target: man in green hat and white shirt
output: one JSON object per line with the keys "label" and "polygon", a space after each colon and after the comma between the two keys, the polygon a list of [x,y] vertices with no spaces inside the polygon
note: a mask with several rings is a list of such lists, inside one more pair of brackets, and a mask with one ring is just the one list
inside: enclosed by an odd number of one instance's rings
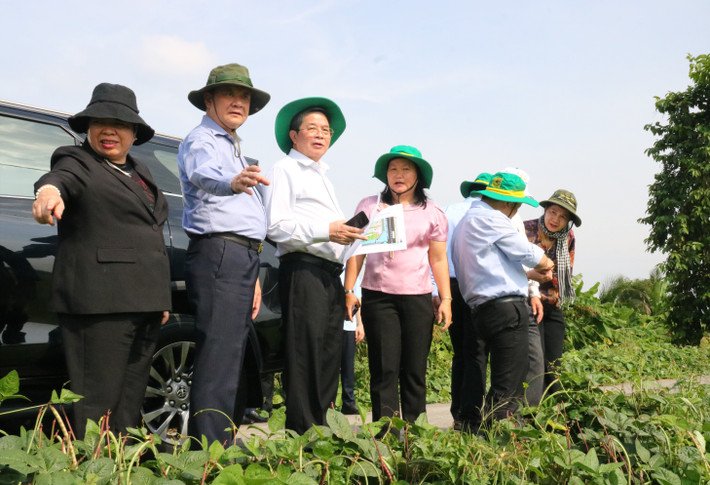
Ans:
{"label": "man in green hat and white shirt", "polygon": [[269,184],[256,164],[250,164],[242,151],[242,140],[235,132],[249,116],[261,110],[269,101],[271,95],[253,87],[247,68],[238,64],[229,64],[212,69],[204,87],[189,93],[188,100],[205,113],[200,124],[190,132],[180,145],[178,162],[184,199],[183,227],[190,239],[186,257],[186,282],[189,300],[196,310],[196,349],[190,407],[192,416],[189,422],[190,434],[198,437],[205,435],[210,441],[229,442],[235,437],[228,430],[234,417],[235,402],[243,360],[249,320],[256,317],[260,306],[261,296],[258,279],[259,255],[267,226],[263,200],[257,186]]}
{"label": "man in green hat and white shirt", "polygon": [[[451,251],[457,278],[462,296],[472,311],[472,335],[466,338],[466,344],[476,356],[487,349],[490,353],[491,385],[485,401],[486,413],[490,413],[498,420],[515,414],[523,397],[523,385],[528,367],[528,279],[523,264],[539,271],[547,271],[554,265],[540,248],[528,242],[525,236],[517,231],[511,220],[523,202],[537,208],[538,202],[524,195],[525,183],[519,176],[508,173],[495,173],[485,189],[472,191],[470,195],[480,195],[482,199],[473,201],[469,210],[454,231]],[[479,382],[475,387],[472,399],[466,399],[461,408],[462,430],[475,433],[481,425],[485,382]],[[474,378],[482,379],[487,373],[485,367],[473,373]],[[475,359],[475,365],[485,366],[488,359]]]}
{"label": "man in green hat and white shirt", "polygon": [[338,204],[335,190],[325,174],[329,166],[321,159],[344,131],[346,123],[341,110],[334,102],[326,98],[304,98],[289,103],[281,109],[276,118],[275,133],[278,145],[287,156],[276,163],[269,177],[272,183],[264,196],[269,220],[268,237],[277,243],[277,255],[281,260],[279,281],[283,321],[286,329],[286,363],[283,380],[286,397],[286,427],[302,434],[314,424],[325,424],[326,411],[335,402],[338,386],[343,324],[346,314],[344,289],[340,278],[343,268],[342,259],[345,248],[356,239],[363,239],[362,230],[346,225],[343,213]]}

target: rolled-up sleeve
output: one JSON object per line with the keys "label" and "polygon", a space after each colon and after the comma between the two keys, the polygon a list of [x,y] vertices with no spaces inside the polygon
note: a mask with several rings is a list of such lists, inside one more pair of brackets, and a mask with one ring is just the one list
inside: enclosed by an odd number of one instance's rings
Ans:
{"label": "rolled-up sleeve", "polygon": [[220,152],[214,138],[201,137],[190,142],[184,151],[184,168],[186,176],[193,185],[210,194],[221,196],[233,195],[231,188],[231,180],[237,175],[232,168],[225,167],[221,158],[213,155]]}

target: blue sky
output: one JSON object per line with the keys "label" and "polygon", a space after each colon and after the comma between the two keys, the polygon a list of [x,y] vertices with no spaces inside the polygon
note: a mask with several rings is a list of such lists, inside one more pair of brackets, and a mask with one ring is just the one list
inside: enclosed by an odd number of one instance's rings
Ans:
{"label": "blue sky", "polygon": [[[710,46],[710,3],[705,0],[653,1],[437,1],[211,1],[160,1],[2,2],[0,98],[73,113],[84,108],[96,83],[107,81],[127,85],[136,92],[142,116],[158,131],[182,137],[200,120],[200,112],[187,102],[187,93],[204,85],[210,68],[234,61],[248,66],[255,86],[272,94],[272,101],[240,129],[246,151],[268,169],[281,156],[272,134],[275,115],[286,102],[305,96],[328,96],[337,102],[345,113],[348,129],[326,156],[343,211],[351,213],[360,199],[381,189],[381,183],[371,178],[375,160],[395,144],[416,145],[435,169],[430,197],[442,207],[460,200],[458,185],[482,172],[516,165],[531,174],[530,193],[540,201],[560,187],[576,193],[583,224],[577,231],[576,273],[583,273],[586,286],[619,275],[643,279],[662,256],[647,253],[643,241],[649,230],[636,222],[645,212],[648,186],[659,166],[643,153],[654,141],[642,126],[661,119],[654,109],[654,98],[689,86],[687,54],[707,54]],[[524,218],[538,217],[540,210],[523,209]]]}

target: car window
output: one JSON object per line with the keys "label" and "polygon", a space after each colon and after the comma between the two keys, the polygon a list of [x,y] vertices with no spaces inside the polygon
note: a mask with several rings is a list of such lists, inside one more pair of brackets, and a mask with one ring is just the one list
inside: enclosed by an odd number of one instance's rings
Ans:
{"label": "car window", "polygon": [[56,125],[49,124],[6,116],[0,116],[0,194],[16,196],[33,196],[34,191],[33,186],[36,181],[41,175],[49,170],[51,154],[60,146],[75,145],[75,138],[62,128]]}
{"label": "car window", "polygon": [[177,194],[181,194],[181,189],[178,176],[172,169],[174,166],[177,170],[177,158],[178,148],[150,141],[140,145],[132,147],[131,151],[131,155],[147,166],[151,173],[156,184],[163,192]]}

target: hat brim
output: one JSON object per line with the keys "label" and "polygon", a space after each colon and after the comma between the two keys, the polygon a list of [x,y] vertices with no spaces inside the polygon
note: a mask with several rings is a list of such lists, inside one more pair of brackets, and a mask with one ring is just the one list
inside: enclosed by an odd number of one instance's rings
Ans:
{"label": "hat brim", "polygon": [[271,97],[270,94],[252,87],[243,83],[229,81],[225,81],[206,86],[200,89],[192,91],[188,94],[188,101],[202,111],[206,111],[206,106],[203,95],[207,92],[223,86],[234,86],[244,88],[250,90],[251,94],[249,114],[250,116],[261,110],[269,101]]}
{"label": "hat brim", "polygon": [[463,181],[460,186],[460,192],[463,197],[466,198],[470,196],[472,191],[478,191],[485,190],[487,184],[480,182]]}
{"label": "hat brim", "polygon": [[423,180],[422,188],[430,188],[433,178],[433,170],[430,164],[425,160],[421,158],[401,153],[388,153],[379,157],[375,165],[374,173],[373,177],[374,177],[386,184],[388,184],[387,175],[388,166],[390,161],[397,158],[401,158],[409,160],[419,167]]}
{"label": "hat brim", "polygon": [[296,115],[305,110],[311,108],[320,108],[324,110],[328,119],[330,127],[333,131],[330,142],[330,147],[334,144],[342,134],[346,127],[346,123],[343,113],[336,103],[329,99],[320,97],[310,97],[293,101],[283,106],[277,115],[275,123],[275,135],[277,143],[282,152],[288,154],[292,147],[292,141],[289,134],[291,122]]}
{"label": "hat brim", "polygon": [[148,141],[154,136],[155,132],[137,113],[123,104],[107,101],[103,101],[89,105],[87,108],[73,116],[68,118],[68,122],[71,128],[78,133],[87,133],[90,119],[115,119],[124,122],[130,123],[136,126],[136,139],[133,145],[139,145]]}
{"label": "hat brim", "polygon": [[524,203],[533,207],[538,207],[540,204],[535,200],[530,197],[526,196],[522,197],[517,197],[496,192],[486,189],[485,190],[471,191],[470,194],[484,196],[493,199],[506,202],[520,203]]}
{"label": "hat brim", "polygon": [[551,205],[557,205],[567,210],[571,214],[573,222],[577,227],[581,226],[582,221],[580,217],[576,213],[574,209],[569,205],[559,200],[553,200],[555,201],[547,200],[539,201],[539,205],[546,209]]}

